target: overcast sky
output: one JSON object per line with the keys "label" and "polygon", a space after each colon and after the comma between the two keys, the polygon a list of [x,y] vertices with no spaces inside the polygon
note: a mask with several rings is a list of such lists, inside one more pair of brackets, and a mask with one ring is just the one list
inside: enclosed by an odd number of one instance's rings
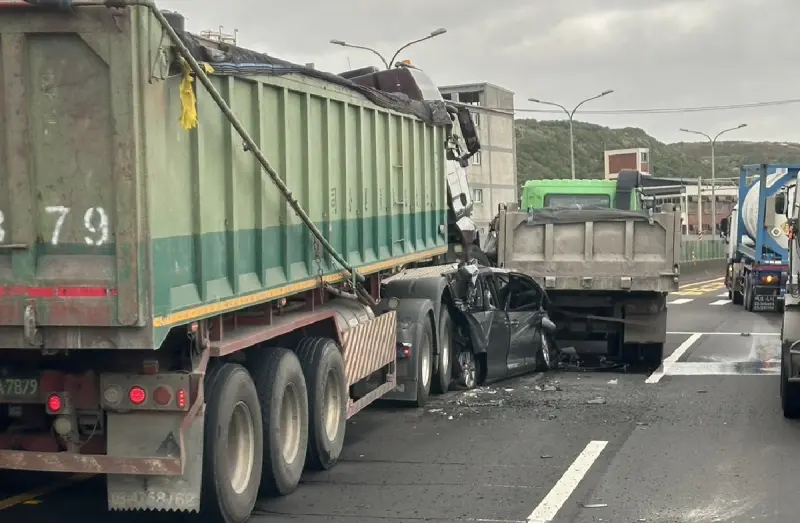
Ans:
{"label": "overcast sky", "polygon": [[[371,53],[332,46],[329,41],[334,38],[377,49],[389,58],[399,46],[443,26],[448,33],[408,49],[402,56],[427,71],[439,85],[488,81],[514,91],[518,109],[537,108],[526,100],[532,96],[569,106],[608,88],[616,92],[584,106],[588,110],[721,105],[800,98],[800,0],[495,0],[402,0],[160,0],[159,6],[183,13],[192,32],[224,26],[226,33],[238,28],[240,45],[300,63],[314,62],[318,68],[336,72],[378,63]],[[748,127],[725,136],[742,140],[800,141],[800,104],[764,108],[662,115],[577,115],[578,119],[614,127],[639,126],[664,142],[695,139],[676,129],[687,126],[710,134],[746,122]],[[557,118],[557,115],[533,114],[537,118]]]}

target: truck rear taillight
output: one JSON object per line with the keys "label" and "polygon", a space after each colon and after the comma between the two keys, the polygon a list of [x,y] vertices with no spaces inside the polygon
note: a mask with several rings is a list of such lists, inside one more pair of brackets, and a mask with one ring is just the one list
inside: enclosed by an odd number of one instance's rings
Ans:
{"label": "truck rear taillight", "polygon": [[187,408],[187,395],[185,390],[181,389],[177,391],[177,404],[178,408],[183,409]]}
{"label": "truck rear taillight", "polygon": [[156,374],[101,374],[101,408],[112,411],[187,411],[191,399],[189,395],[191,380],[189,376],[183,373],[160,373]]}
{"label": "truck rear taillight", "polygon": [[129,400],[132,404],[137,406],[142,404],[146,401],[147,397],[147,393],[142,387],[138,386],[134,386],[129,389],[128,396]]}
{"label": "truck rear taillight", "polygon": [[172,392],[170,388],[162,385],[156,388],[153,394],[153,400],[157,405],[161,406],[165,406],[169,405],[172,400]]}
{"label": "truck rear taillight", "polygon": [[773,274],[766,274],[761,276],[761,283],[767,285],[778,283],[780,279],[780,276]]}
{"label": "truck rear taillight", "polygon": [[61,395],[55,393],[50,395],[47,399],[46,404],[46,409],[48,414],[55,415],[61,413],[64,406],[64,401]]}

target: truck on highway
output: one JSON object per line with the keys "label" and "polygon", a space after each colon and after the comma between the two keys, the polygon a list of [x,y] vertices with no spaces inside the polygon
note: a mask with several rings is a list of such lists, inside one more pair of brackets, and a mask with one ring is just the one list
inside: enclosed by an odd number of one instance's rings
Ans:
{"label": "truck on highway", "polygon": [[725,284],[730,298],[734,304],[743,305],[746,310],[755,312],[780,310],[783,306],[788,267],[789,224],[786,215],[775,212],[774,197],[796,184],[796,178],[791,173],[796,166],[763,164],[741,167],[740,172],[738,202],[730,214],[720,222],[720,233],[728,244]]}
{"label": "truck on highway", "polygon": [[[781,166],[785,173],[780,173],[786,180],[782,189],[774,193],[772,210],[776,216],[787,216],[786,235],[788,254],[786,260],[787,264],[783,312],[781,325],[780,392],[782,410],[785,417],[791,419],[800,418],[800,212],[797,192],[797,182],[800,175],[800,166],[788,166]],[[765,189],[763,181],[761,191]]]}
{"label": "truck on highway", "polygon": [[[468,110],[447,106],[423,71],[407,67],[345,75],[328,74],[188,33],[179,14],[162,12],[149,0],[34,0],[0,4],[1,109],[0,168],[0,470],[104,474],[110,509],[198,512],[210,521],[241,523],[248,519],[259,492],[292,493],[304,468],[328,469],[338,462],[347,419],[381,397],[422,405],[430,391],[446,391],[452,378],[452,281],[435,269],[456,240],[468,254],[475,239],[461,228],[469,214],[469,189],[463,169],[480,147]],[[407,276],[393,286],[383,280],[407,268],[433,266],[434,275]]]}
{"label": "truck on highway", "polygon": [[666,337],[667,294],[678,289],[681,236],[680,216],[668,203],[662,212],[653,212],[653,198],[642,189],[641,173],[623,170],[616,181],[592,180],[533,180],[526,183],[521,200],[524,210],[515,204],[502,204],[491,228],[491,239],[485,250],[497,265],[531,276],[544,287],[551,302],[550,314],[558,329],[556,337],[561,345],[574,344],[577,350],[600,350],[623,362],[641,362],[653,368],[661,364]]}

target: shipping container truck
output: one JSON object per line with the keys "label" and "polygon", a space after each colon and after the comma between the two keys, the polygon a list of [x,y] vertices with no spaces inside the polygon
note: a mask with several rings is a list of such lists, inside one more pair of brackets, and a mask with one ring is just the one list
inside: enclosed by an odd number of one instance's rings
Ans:
{"label": "shipping container truck", "polygon": [[[743,166],[740,170],[738,202],[729,216],[721,221],[720,233],[728,243],[725,283],[729,297],[735,305],[743,305],[747,311],[779,311],[783,305],[788,266],[789,225],[786,215],[775,213],[774,197],[796,183],[796,165],[764,165]],[[794,195],[792,190],[791,195],[793,201]]]}
{"label": "shipping container truck", "polygon": [[654,199],[642,189],[641,172],[621,171],[617,181],[577,180],[537,180],[527,182],[523,194],[524,211],[516,204],[502,204],[492,226],[492,235],[486,247],[487,254],[499,266],[532,276],[545,289],[551,302],[550,315],[558,328],[556,338],[561,346],[574,345],[577,350],[602,351],[618,361],[645,364],[654,368],[661,364],[666,336],[667,294],[678,289],[681,236],[680,215],[669,203],[659,212],[653,212]]}
{"label": "shipping container truck", "polygon": [[447,106],[423,72],[408,67],[346,76],[323,73],[234,46],[206,41],[185,31],[180,15],[162,12],[147,0],[0,2],[0,411],[0,470],[105,474],[110,510],[171,510],[201,513],[212,521],[239,523],[248,519],[259,491],[285,495],[296,488],[303,468],[330,469],[341,454],[346,420],[377,399],[390,397],[421,406],[430,392],[447,390],[452,374],[450,298],[444,277],[427,278],[420,284],[382,285],[383,278],[404,268],[440,262],[454,240],[469,248],[475,238],[457,228],[470,214],[464,165],[480,147],[468,111]]}
{"label": "shipping container truck", "polygon": [[787,178],[784,188],[774,194],[773,212],[777,216],[784,216],[788,218],[786,228],[788,275],[785,285],[784,306],[781,327],[781,372],[780,393],[782,410],[785,417],[791,419],[800,418],[800,240],[798,236],[800,229],[798,225],[800,217],[800,209],[797,198],[797,182],[800,175],[800,166],[784,166],[786,172],[783,176]]}

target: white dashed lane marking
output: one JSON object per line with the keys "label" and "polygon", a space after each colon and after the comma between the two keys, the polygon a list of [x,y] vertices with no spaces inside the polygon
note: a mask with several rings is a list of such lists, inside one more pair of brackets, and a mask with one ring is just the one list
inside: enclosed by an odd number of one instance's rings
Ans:
{"label": "white dashed lane marking", "polygon": [[717,305],[715,306],[725,305],[732,302],[731,301],[730,299],[721,299],[710,303],[710,305]]}
{"label": "white dashed lane marking", "polygon": [[689,303],[695,300],[691,298],[681,298],[671,301],[667,302],[668,305],[679,305]]}

